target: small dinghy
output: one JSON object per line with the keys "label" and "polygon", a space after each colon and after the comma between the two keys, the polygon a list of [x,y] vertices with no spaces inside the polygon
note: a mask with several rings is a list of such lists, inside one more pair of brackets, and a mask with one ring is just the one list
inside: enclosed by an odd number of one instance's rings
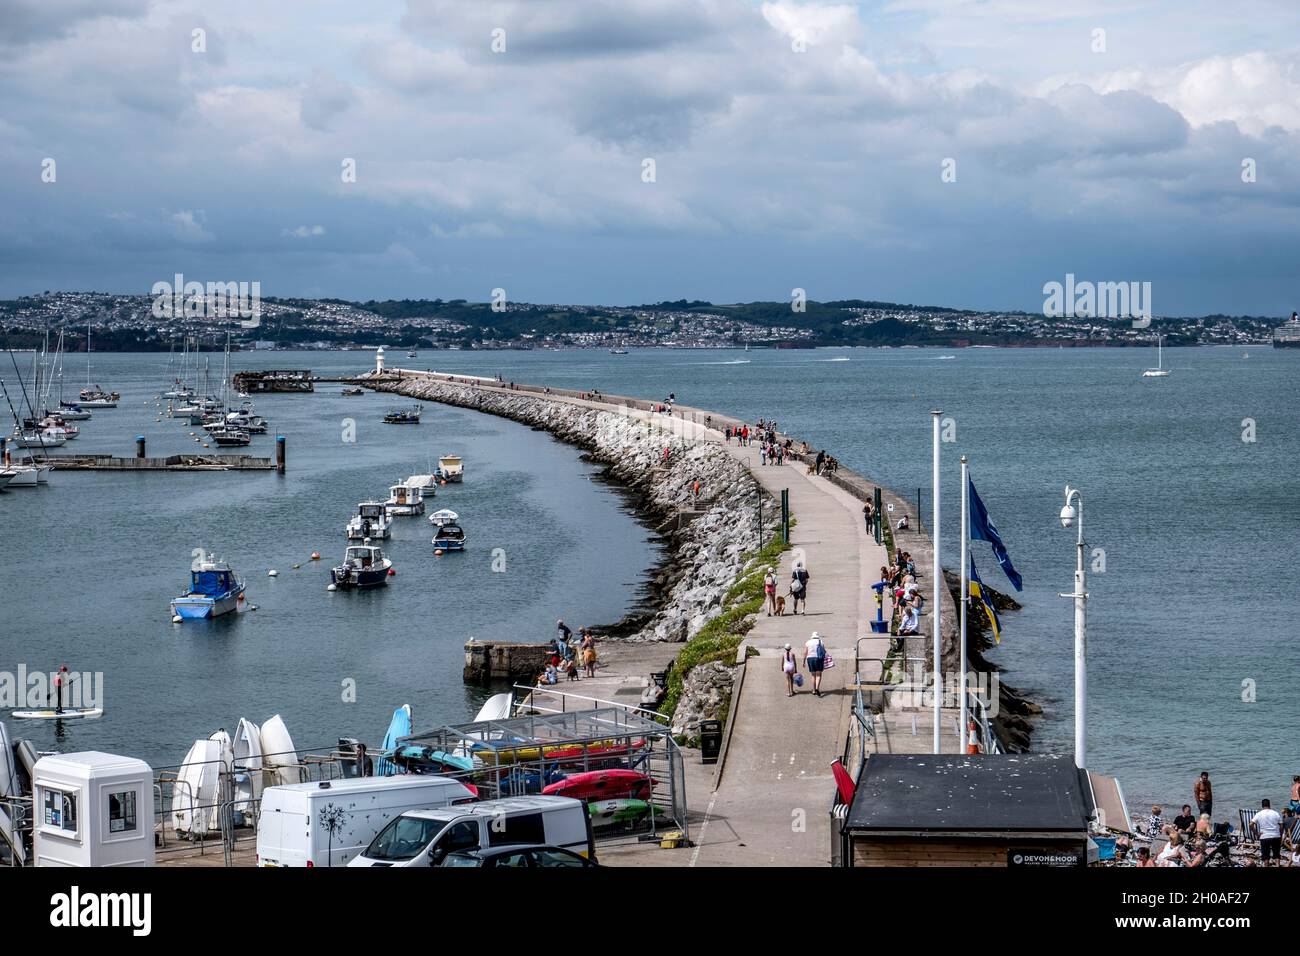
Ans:
{"label": "small dinghy", "polygon": [[474,722],[509,719],[513,710],[513,692],[504,692],[493,696],[483,705],[474,719]]}
{"label": "small dinghy", "polygon": [[364,588],[386,586],[393,562],[384,556],[380,548],[369,545],[347,547],[342,565],[331,569],[331,576],[334,586],[339,589]]}
{"label": "small dinghy", "polygon": [[195,741],[183,760],[172,786],[172,824],[177,836],[199,840],[208,833],[219,829],[218,806],[218,793],[223,745],[221,741],[210,738]]}
{"label": "small dinghy", "polygon": [[263,723],[260,729],[261,755],[266,785],[284,785],[302,782],[302,769],[299,764],[293,742],[281,717],[277,714]]}
{"label": "small dinghy", "polygon": [[263,766],[260,727],[245,718],[240,718],[232,742],[235,779],[234,783],[235,811],[247,814],[252,812],[254,804],[260,799],[263,786]]}
{"label": "small dinghy", "polygon": [[467,539],[464,531],[458,522],[458,515],[453,511],[442,509],[430,516],[430,520],[437,527],[432,542],[434,550],[449,551],[464,551]]}

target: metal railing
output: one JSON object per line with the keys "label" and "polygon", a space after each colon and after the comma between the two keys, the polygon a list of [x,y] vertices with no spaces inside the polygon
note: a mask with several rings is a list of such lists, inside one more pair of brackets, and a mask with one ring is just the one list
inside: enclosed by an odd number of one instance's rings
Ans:
{"label": "metal railing", "polygon": [[[666,721],[671,717],[655,710],[619,702],[557,690],[550,686],[534,686],[515,684],[512,689],[524,693],[516,707],[516,713],[522,714],[530,712],[549,714],[557,714],[608,707],[617,707],[653,720]],[[550,698],[559,698],[560,707],[549,707],[536,701],[539,694],[544,695],[543,699]],[[570,700],[587,702],[588,706],[570,706]]]}

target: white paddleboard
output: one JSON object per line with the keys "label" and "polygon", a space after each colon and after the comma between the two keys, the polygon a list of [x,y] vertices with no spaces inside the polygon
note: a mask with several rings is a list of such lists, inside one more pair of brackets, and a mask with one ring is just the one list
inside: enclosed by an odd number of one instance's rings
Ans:
{"label": "white paddleboard", "polygon": [[12,712],[10,716],[14,719],[72,720],[77,719],[93,719],[102,716],[103,708],[64,708],[62,712],[57,712],[53,709],[29,710],[17,710]]}

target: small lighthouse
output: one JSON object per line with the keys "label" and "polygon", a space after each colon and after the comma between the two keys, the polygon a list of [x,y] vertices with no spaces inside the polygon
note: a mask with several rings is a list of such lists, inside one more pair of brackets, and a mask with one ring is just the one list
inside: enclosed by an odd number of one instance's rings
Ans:
{"label": "small lighthouse", "polygon": [[378,376],[384,374],[384,350],[382,346],[377,349],[376,356],[376,365],[375,374]]}

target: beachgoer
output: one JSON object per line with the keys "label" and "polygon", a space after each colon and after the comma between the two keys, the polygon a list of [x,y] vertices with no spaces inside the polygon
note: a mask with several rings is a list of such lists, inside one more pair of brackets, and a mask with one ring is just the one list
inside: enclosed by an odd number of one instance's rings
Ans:
{"label": "beachgoer", "polygon": [[1193,788],[1193,794],[1199,813],[1212,814],[1213,797],[1210,777],[1208,771],[1202,771]]}
{"label": "beachgoer", "polygon": [[900,531],[909,529],[908,516],[907,514],[903,514],[896,524],[896,530]]}
{"label": "beachgoer", "polygon": [[1146,846],[1138,847],[1136,867],[1154,867],[1158,864],[1150,857],[1150,849]]}
{"label": "beachgoer", "polygon": [[1289,807],[1293,811],[1300,812],[1300,776],[1294,776],[1291,788]]}
{"label": "beachgoer", "polygon": [[1163,828],[1162,807],[1155,805],[1151,808],[1151,813],[1147,820],[1147,834],[1150,839],[1154,841],[1161,835]]}
{"label": "beachgoer", "polygon": [[1190,831],[1194,828],[1196,821],[1196,817],[1192,814],[1190,805],[1184,805],[1180,814],[1174,818],[1173,824],[1177,830],[1185,833]]}
{"label": "beachgoer", "polygon": [[1179,867],[1189,865],[1190,859],[1182,844],[1183,838],[1179,832],[1175,831],[1170,834],[1169,841],[1157,856],[1157,865],[1165,867]]}
{"label": "beachgoer", "polygon": [[1282,832],[1281,827],[1281,816],[1271,808],[1270,800],[1266,798],[1261,801],[1261,810],[1254,815],[1251,820],[1258,833],[1261,856],[1261,865],[1265,866],[1280,865],[1280,852]]}
{"label": "beachgoer", "polygon": [[902,617],[898,631],[899,635],[914,635],[919,633],[919,615],[915,607],[911,604],[900,602],[900,607],[902,610]]}
{"label": "beachgoer", "polygon": [[804,612],[806,616],[806,602],[810,575],[802,563],[798,562],[793,566],[790,587],[790,595],[793,600],[792,614],[798,614],[800,601],[804,603]]}
{"label": "beachgoer", "polygon": [[793,697],[795,693],[795,677],[798,673],[797,662],[790,643],[784,643],[782,658],[782,669],[787,685],[787,697]]}
{"label": "beachgoer", "polygon": [[814,631],[805,645],[805,662],[812,679],[813,690],[814,696],[821,697],[820,687],[827,651],[819,633]]}
{"label": "beachgoer", "polygon": [[775,568],[769,567],[764,577],[764,590],[768,607],[767,616],[772,616],[776,610],[776,581]]}
{"label": "beachgoer", "polygon": [[597,659],[597,654],[594,637],[589,633],[584,636],[582,643],[582,662],[585,668],[587,677],[594,678],[595,676],[594,670]]}
{"label": "beachgoer", "polygon": [[572,638],[572,631],[561,619],[557,621],[558,640],[566,643]]}

